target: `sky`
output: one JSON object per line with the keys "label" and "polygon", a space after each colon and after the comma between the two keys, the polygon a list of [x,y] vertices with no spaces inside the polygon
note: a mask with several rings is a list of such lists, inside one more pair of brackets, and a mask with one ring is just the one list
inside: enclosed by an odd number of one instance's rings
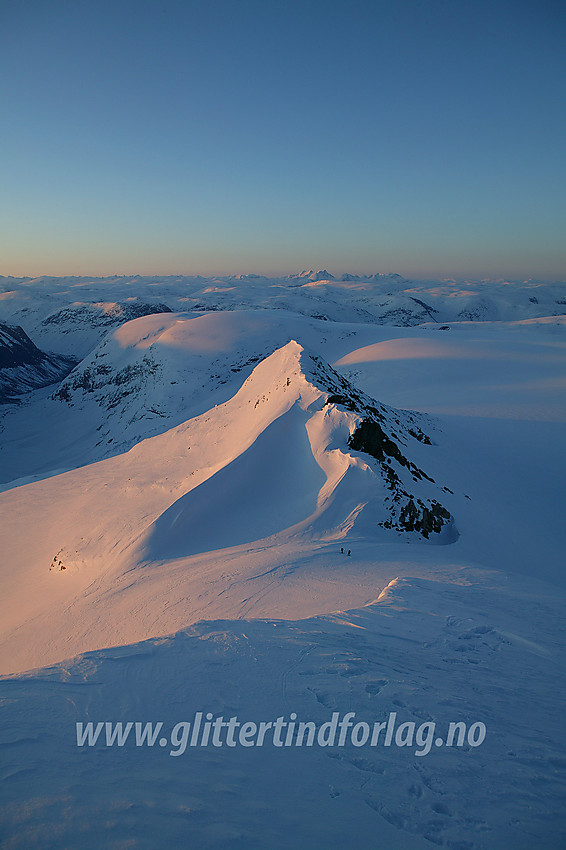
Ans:
{"label": "sky", "polygon": [[554,0],[173,0],[0,0],[0,275],[41,275],[289,273],[305,268],[326,268],[335,273],[394,272],[413,277],[533,277],[566,280],[566,5]]}

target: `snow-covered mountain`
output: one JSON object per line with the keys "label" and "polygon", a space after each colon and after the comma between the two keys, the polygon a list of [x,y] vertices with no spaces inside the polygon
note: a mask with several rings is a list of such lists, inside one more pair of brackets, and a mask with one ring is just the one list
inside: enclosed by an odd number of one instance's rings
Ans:
{"label": "snow-covered mountain", "polygon": [[[284,546],[309,547],[354,536],[370,540],[416,540],[451,544],[458,537],[453,517],[443,503],[454,493],[424,470],[423,458],[434,451],[423,417],[389,408],[358,391],[319,358],[292,341],[260,362],[231,399],[110,459],[0,494],[4,522],[10,529],[8,574],[4,574],[4,600],[2,666],[10,670],[17,656],[24,667],[60,661],[72,643],[77,650],[103,647],[110,639],[107,629],[115,614],[101,616],[96,601],[127,574],[130,588],[140,582],[138,609],[153,609],[155,586],[142,604],[144,578],[148,566],[258,543],[279,552]],[[203,609],[193,603],[182,605],[187,588],[179,585],[171,601],[176,610],[175,627],[211,612],[209,600]],[[25,604],[21,589],[30,582],[43,587],[38,606]],[[23,530],[33,511],[36,535],[28,541]],[[224,594],[217,615],[235,600],[229,592]],[[152,636],[138,622],[135,627],[136,639]],[[60,640],[62,619],[66,622],[64,641]],[[162,575],[167,585],[172,577],[170,569]],[[14,611],[20,625],[14,634]],[[88,585],[88,601],[81,597]],[[30,613],[25,625],[24,606]],[[50,596],[54,609],[45,604]]]}
{"label": "snow-covered mountain", "polygon": [[[276,279],[253,275],[209,277],[1,280],[0,316],[5,323],[5,372],[21,370],[18,403],[7,400],[0,412],[0,637],[3,793],[0,827],[8,848],[196,846],[206,848],[423,848],[439,846],[462,850],[553,850],[566,842],[562,810],[566,773],[562,720],[566,526],[563,522],[564,426],[566,419],[566,284],[538,282],[410,282],[395,274],[331,275],[324,269]],[[369,728],[394,718],[399,729],[389,742],[278,747],[269,736],[278,719],[312,722],[318,728],[350,713]],[[271,723],[263,746],[181,746],[177,730],[196,715]],[[106,723],[164,723],[152,746],[106,746]],[[445,730],[452,721],[485,730],[485,740],[448,747]],[[75,723],[103,723],[96,746],[76,746]],[[437,731],[419,754],[410,729],[433,723]]]}
{"label": "snow-covered mountain", "polygon": [[306,279],[313,282],[320,281],[329,281],[334,280],[334,276],[329,272],[325,269],[316,271],[310,269],[308,270],[304,270],[296,275],[292,275],[289,277],[293,278]]}

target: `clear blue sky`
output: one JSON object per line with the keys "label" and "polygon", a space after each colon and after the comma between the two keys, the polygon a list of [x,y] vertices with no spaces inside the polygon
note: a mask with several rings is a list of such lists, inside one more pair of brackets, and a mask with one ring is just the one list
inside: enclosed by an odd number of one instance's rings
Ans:
{"label": "clear blue sky", "polygon": [[335,272],[396,271],[408,276],[507,276],[566,277],[566,4],[555,0],[199,0],[4,0],[0,3],[1,155],[0,218],[0,274],[54,274],[288,272],[321,265]]}

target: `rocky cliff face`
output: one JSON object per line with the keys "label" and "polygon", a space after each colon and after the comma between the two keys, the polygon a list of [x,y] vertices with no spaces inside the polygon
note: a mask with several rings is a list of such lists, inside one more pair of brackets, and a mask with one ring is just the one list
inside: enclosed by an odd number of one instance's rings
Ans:
{"label": "rocky cliff face", "polygon": [[21,327],[0,322],[0,403],[18,402],[18,396],[31,390],[52,384],[64,378],[76,364],[76,359],[65,355],[48,354],[40,350],[32,341]]}

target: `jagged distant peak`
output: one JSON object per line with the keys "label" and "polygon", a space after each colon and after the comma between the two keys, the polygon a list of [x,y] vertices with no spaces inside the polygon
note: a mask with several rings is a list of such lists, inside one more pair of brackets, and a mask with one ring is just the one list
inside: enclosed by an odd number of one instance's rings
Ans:
{"label": "jagged distant peak", "polygon": [[295,275],[290,276],[292,277],[309,280],[314,282],[324,280],[335,280],[334,276],[326,269],[320,269],[316,271],[312,269],[307,269],[309,270],[304,270]]}

